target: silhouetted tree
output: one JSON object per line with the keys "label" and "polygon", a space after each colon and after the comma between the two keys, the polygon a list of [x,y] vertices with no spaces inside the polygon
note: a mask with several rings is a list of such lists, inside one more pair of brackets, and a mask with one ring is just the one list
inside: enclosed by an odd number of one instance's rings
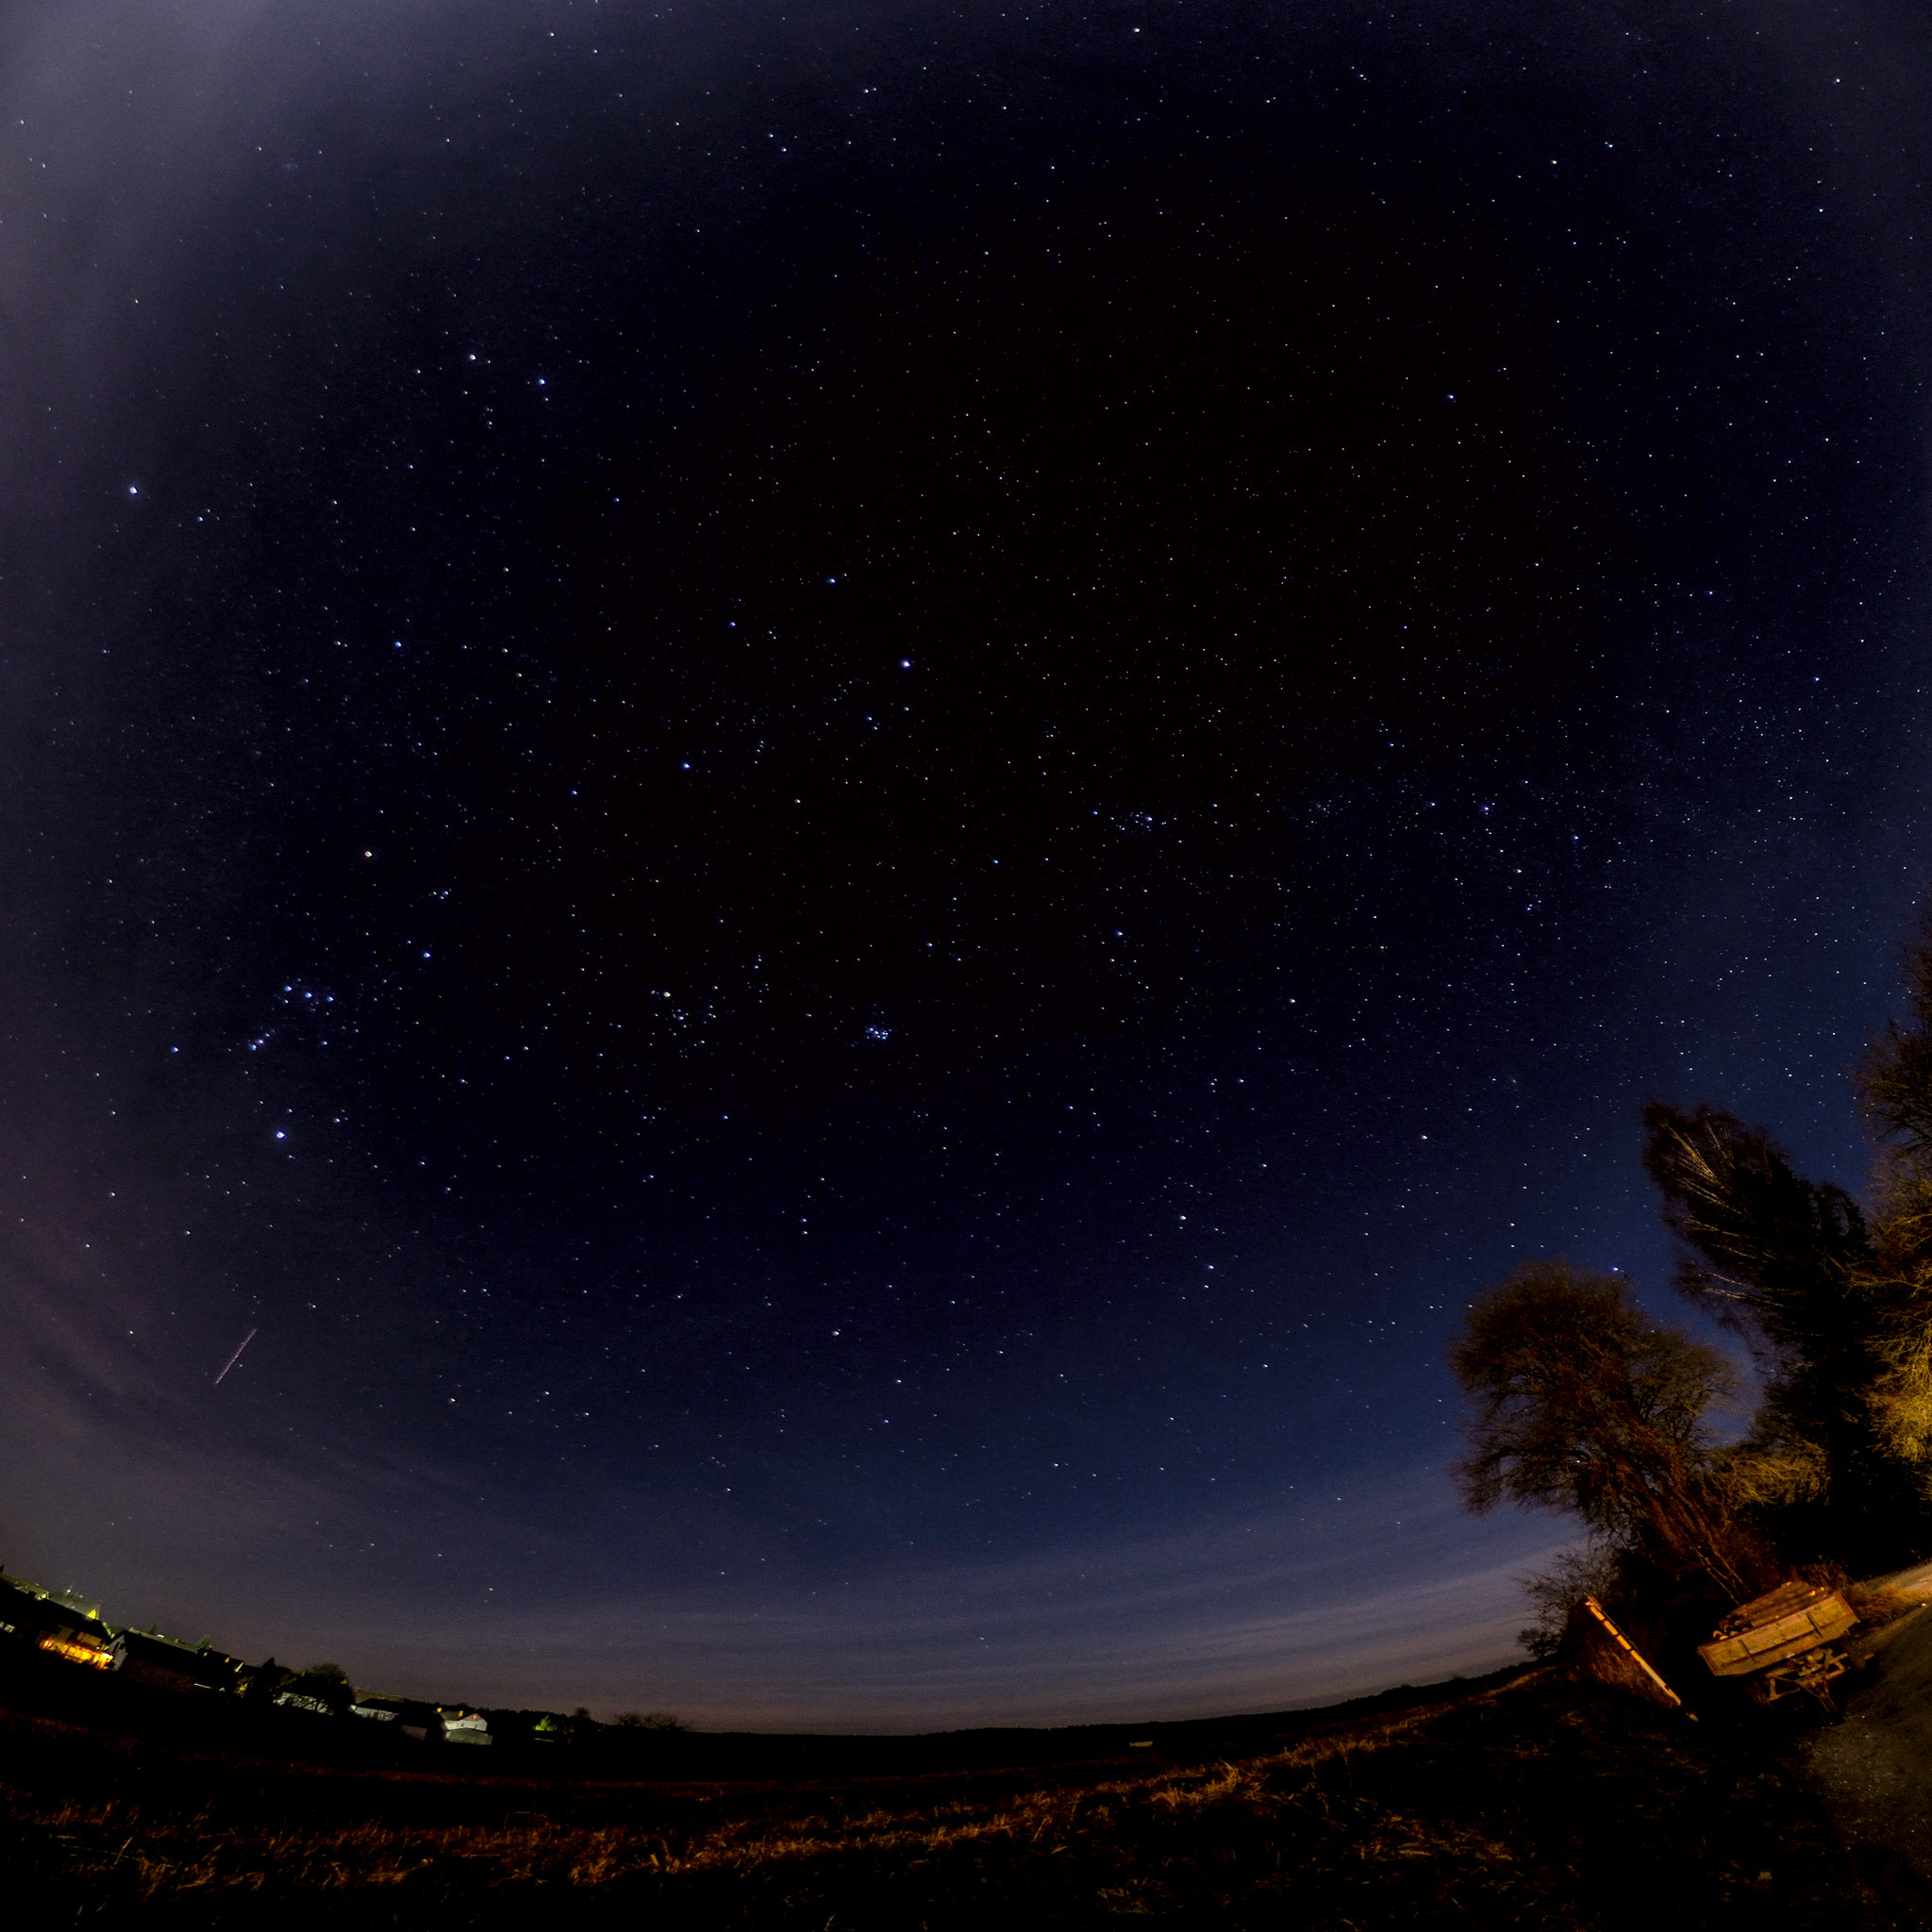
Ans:
{"label": "silhouetted tree", "polygon": [[337,1664],[323,1661],[283,1680],[280,1689],[288,1692],[311,1697],[339,1712],[354,1701],[354,1688],[343,1670]]}
{"label": "silhouetted tree", "polygon": [[1623,1580],[1623,1552],[1612,1541],[1594,1536],[1579,1547],[1557,1553],[1541,1571],[1532,1573],[1523,1580],[1524,1592],[1533,1611],[1533,1624],[1518,1632],[1518,1641],[1536,1661],[1546,1661],[1558,1654],[1574,1607],[1591,1595],[1604,1602],[1614,1598]]}
{"label": "silhouetted tree", "polygon": [[1884,1560],[1912,1538],[1923,1510],[1924,1481],[1913,1465],[1921,1450],[1901,1428],[1900,1314],[1909,1298],[1899,1243],[1896,1188],[1884,1192],[1874,1220],[1842,1189],[1804,1179],[1767,1132],[1707,1106],[1691,1112],[1654,1102],[1644,1111],[1644,1161],[1662,1196],[1663,1220],[1683,1246],[1675,1283],[1688,1297],[1751,1344],[1766,1379],[1766,1396],[1752,1437],[1734,1458],[1734,1495],[1756,1503],[1768,1520],[1783,1513],[1782,1537],[1858,1560]]}
{"label": "silhouetted tree", "polygon": [[1911,1019],[1905,1026],[1893,1021],[1868,1051],[1853,1076],[1864,1109],[1882,1143],[1907,1164],[1922,1171],[1932,1169],[1932,910],[1926,911],[1905,946],[1902,958]]}
{"label": "silhouetted tree", "polygon": [[1866,1345],[1872,1330],[1869,1301],[1860,1282],[1872,1256],[1869,1234],[1860,1207],[1841,1189],[1803,1179],[1766,1132],[1706,1106],[1690,1112],[1655,1101],[1644,1108],[1644,1164],[1661,1194],[1664,1222],[1685,1247],[1675,1276],[1680,1291],[1723,1324],[1749,1341],[1774,1374],[1799,1375],[1813,1364]]}
{"label": "silhouetted tree", "polygon": [[1882,1369],[1872,1401],[1874,1426],[1886,1447],[1920,1473],[1922,1493],[1932,1490],[1932,912],[1926,913],[1903,952],[1910,1018],[1906,1025],[1891,1022],[1855,1072],[1855,1084],[1879,1148],[1871,1188],[1874,1208],[1871,1287],[1880,1311],[1878,1349]]}
{"label": "silhouetted tree", "polygon": [[1705,1418],[1714,1400],[1733,1392],[1733,1372],[1714,1349],[1647,1321],[1620,1277],[1574,1269],[1561,1259],[1524,1262],[1473,1306],[1464,1335],[1451,1349],[1451,1366],[1474,1407],[1468,1425],[1471,1452],[1456,1472],[1466,1506],[1481,1513],[1506,1501],[1574,1512],[1600,1538],[1641,1552],[1671,1573],[1702,1570],[1736,1601],[1753,1593],[1752,1558],[1728,1507]]}

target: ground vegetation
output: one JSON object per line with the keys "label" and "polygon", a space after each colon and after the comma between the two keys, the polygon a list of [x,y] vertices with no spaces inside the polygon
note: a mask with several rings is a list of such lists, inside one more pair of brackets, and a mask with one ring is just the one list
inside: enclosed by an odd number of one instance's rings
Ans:
{"label": "ground vegetation", "polygon": [[357,1774],[181,1755],[40,1719],[0,1720],[0,1827],[14,1880],[44,1902],[38,1924],[242,1929],[287,1922],[375,1928],[527,1925],[566,1910],[573,1927],[736,1928],[807,1926],[824,1932],[1079,1927],[1125,1921],[1215,1928],[1551,1927],[1645,1932],[1663,1915],[1675,1926],[1873,1932],[1896,1923],[1882,1882],[1844,1850],[1813,1791],[1776,1741],[1724,1722],[1703,1724],[1546,1670],[1497,1683],[1445,1686],[1407,1709],[1317,1724],[1260,1751],[902,1778],[625,1785]]}

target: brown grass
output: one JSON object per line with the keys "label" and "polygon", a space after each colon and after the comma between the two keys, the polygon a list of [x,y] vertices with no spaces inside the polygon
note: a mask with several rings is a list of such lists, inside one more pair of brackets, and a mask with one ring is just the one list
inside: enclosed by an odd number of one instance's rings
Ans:
{"label": "brown grass", "polygon": [[1870,1633],[1922,1607],[1924,1599],[1879,1587],[1847,1583],[1840,1591],[1857,1617],[1861,1632]]}
{"label": "brown grass", "polygon": [[[795,1925],[818,1932],[956,1932],[1092,1925],[1126,1917],[1214,1927],[1655,1926],[1665,1896],[1672,1925],[1861,1926],[1860,1884],[1804,1783],[1758,1738],[1696,1725],[1606,1692],[1545,1678],[1315,1737],[1255,1758],[1131,1771],[1068,1788],[988,1790],[988,1779],[785,1787],[461,1787],[438,1778],[308,1774],[263,1766],[184,1766],[166,1791],[150,1776],[156,1753],[108,1749],[43,1723],[8,1734],[0,1803],[17,1861],[57,1904],[53,1923],[283,1926],[291,1915],[374,1926],[521,1924],[568,1903],[571,1924],[724,1928]],[[37,1790],[31,1763],[36,1737],[64,1767]]]}

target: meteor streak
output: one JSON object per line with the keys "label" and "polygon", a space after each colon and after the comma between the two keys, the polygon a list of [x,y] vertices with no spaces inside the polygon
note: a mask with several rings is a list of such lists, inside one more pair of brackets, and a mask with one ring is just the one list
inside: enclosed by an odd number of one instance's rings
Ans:
{"label": "meteor streak", "polygon": [[214,1386],[218,1386],[240,1358],[242,1353],[258,1332],[258,1328],[251,1328],[223,1369],[214,1379]]}

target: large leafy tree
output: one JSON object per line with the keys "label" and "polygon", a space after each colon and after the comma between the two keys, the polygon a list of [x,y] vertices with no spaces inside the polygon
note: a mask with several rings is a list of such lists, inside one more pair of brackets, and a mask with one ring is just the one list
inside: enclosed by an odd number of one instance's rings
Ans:
{"label": "large leafy tree", "polygon": [[1526,1261],[1473,1305],[1465,1331],[1451,1350],[1450,1364],[1471,1403],[1470,1453],[1457,1472],[1465,1503],[1479,1513],[1507,1501],[1573,1512],[1597,1536],[1679,1574],[1701,1570],[1737,1600],[1752,1594],[1751,1558],[1731,1517],[1707,1421],[1711,1406],[1734,1391],[1733,1371],[1716,1350],[1647,1320],[1622,1277],[1574,1269],[1565,1260]]}
{"label": "large leafy tree", "polygon": [[1766,1131],[1708,1107],[1688,1112],[1657,1102],[1645,1108],[1645,1164],[1662,1197],[1664,1219],[1683,1246],[1676,1284],[1687,1296],[1750,1342],[1765,1377],[1765,1398],[1752,1437],[1734,1458],[1734,1489],[1752,1497],[1790,1555],[1825,1555],[1868,1567],[1907,1559],[1932,1535],[1932,1150],[1920,1128],[1932,1124],[1932,1097],[1914,1099],[1915,1081],[1932,1071],[1926,1019],[1932,977],[1920,958],[1922,1010],[1912,1030],[1894,1028],[1868,1057],[1860,1086],[1882,1145],[1867,1211],[1840,1188],[1804,1179]]}
{"label": "large leafy tree", "polygon": [[1707,1106],[1690,1111],[1654,1102],[1644,1110],[1644,1162],[1661,1195],[1663,1219],[1681,1244],[1676,1285],[1696,1306],[1750,1344],[1766,1380],[1766,1398],[1751,1449],[1740,1470],[1758,1474],[1771,1501],[1821,1503],[1843,1527],[1897,1501],[1898,1472],[1874,1432],[1872,1391],[1880,1373],[1884,1302],[1875,1285],[1874,1235],[1862,1209],[1841,1188],[1803,1178],[1768,1133]]}
{"label": "large leafy tree", "polygon": [[1645,1167],[1661,1192],[1664,1223],[1684,1245],[1675,1278],[1681,1291],[1723,1324],[1746,1337],[1775,1374],[1801,1375],[1809,1364],[1864,1347],[1873,1327],[1869,1289],[1870,1236],[1861,1208],[1843,1189],[1802,1178],[1767,1133],[1707,1106],[1690,1112],[1653,1102],[1643,1113]]}

